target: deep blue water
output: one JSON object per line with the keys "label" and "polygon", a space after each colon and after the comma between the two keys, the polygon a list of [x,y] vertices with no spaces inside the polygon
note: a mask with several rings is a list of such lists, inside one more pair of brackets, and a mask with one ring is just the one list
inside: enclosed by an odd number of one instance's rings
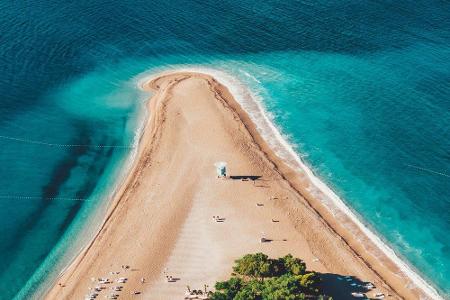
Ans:
{"label": "deep blue water", "polygon": [[[135,87],[136,76],[149,69],[183,64],[215,67],[234,74],[262,96],[262,100],[276,122],[308,163],[330,186],[405,258],[448,297],[450,293],[450,238],[450,25],[450,3],[438,1],[289,1],[282,4],[278,1],[164,1],[152,3],[145,1],[78,1],[71,3],[48,1],[1,1],[0,6],[0,251],[2,258],[0,265],[1,299],[28,298],[30,292],[47,278],[53,278],[82,243],[79,233],[86,222],[95,224],[97,218],[91,213],[105,207],[111,187],[124,165],[131,148],[102,148],[93,145],[132,145],[144,96]],[[34,141],[55,144],[86,145],[71,147],[39,144]]]}

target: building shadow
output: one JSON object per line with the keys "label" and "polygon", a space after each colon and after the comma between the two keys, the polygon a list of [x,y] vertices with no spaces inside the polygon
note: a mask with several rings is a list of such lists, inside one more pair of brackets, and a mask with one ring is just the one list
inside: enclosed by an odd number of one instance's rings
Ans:
{"label": "building shadow", "polygon": [[[370,291],[366,286],[370,282],[364,282],[360,280],[354,276],[344,276],[336,274],[328,273],[321,273],[320,276],[321,277],[320,288],[323,293],[329,296],[333,297],[333,299],[352,300],[357,299],[351,293],[366,293]],[[359,299],[364,299],[363,297]]]}
{"label": "building shadow", "polygon": [[253,181],[257,180],[261,178],[261,176],[255,175],[233,175],[228,177],[231,179],[236,180],[253,180]]}

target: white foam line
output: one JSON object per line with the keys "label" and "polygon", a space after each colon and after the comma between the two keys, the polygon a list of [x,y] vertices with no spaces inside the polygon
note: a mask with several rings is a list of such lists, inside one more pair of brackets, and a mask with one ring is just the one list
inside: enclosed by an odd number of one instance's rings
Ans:
{"label": "white foam line", "polygon": [[426,168],[409,164],[405,164],[405,166],[406,166],[417,169],[423,171],[431,173],[442,176],[446,177],[450,177],[450,175],[447,174],[442,172],[436,171]]}
{"label": "white foam line", "polygon": [[[229,74],[224,71],[201,66],[195,66],[175,65],[167,68],[154,69],[138,76],[137,81],[138,86],[142,88],[145,83],[160,76],[176,72],[194,72],[206,74],[211,76],[226,86],[236,100],[249,115],[259,131],[275,152],[279,157],[286,160],[289,165],[298,171],[302,171],[307,175],[314,187],[313,193],[327,198],[320,197],[322,202],[328,202],[327,197],[334,204],[338,211],[330,211],[334,214],[340,212],[345,214],[384,254],[392,260],[403,273],[408,278],[420,289],[426,294],[424,299],[443,299],[433,287],[418,274],[406,263],[378,236],[362,223],[355,213],[323,182],[317,177],[309,167],[305,164],[285,137],[281,134],[281,130],[274,124],[273,119],[263,106],[262,101],[259,96],[252,92],[241,82],[235,77]],[[248,76],[245,71],[242,71],[244,75]],[[327,205],[327,209],[333,209]]]}
{"label": "white foam line", "polygon": [[34,200],[32,199],[41,200],[58,200],[77,201],[91,201],[95,199],[82,198],[78,198],[60,197],[50,197],[30,196],[22,196],[6,195],[2,195],[1,197],[0,195],[0,199],[10,199],[29,200]]}
{"label": "white foam line", "polygon": [[0,139],[11,140],[19,142],[34,144],[49,146],[58,147],[85,147],[106,148],[132,148],[132,146],[122,145],[103,145],[81,144],[67,144],[49,143],[47,142],[28,139],[13,137],[0,135]]}

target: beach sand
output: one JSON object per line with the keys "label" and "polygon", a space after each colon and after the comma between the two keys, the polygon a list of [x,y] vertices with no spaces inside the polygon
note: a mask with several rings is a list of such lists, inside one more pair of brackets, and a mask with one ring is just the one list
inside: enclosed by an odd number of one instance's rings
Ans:
{"label": "beach sand", "polygon": [[[308,269],[327,274],[324,283],[326,290],[337,299],[351,299],[351,292],[357,290],[351,283],[360,281],[373,283],[377,288],[368,295],[380,292],[392,299],[404,298],[413,299],[426,298],[424,292],[416,286],[368,240],[362,244],[357,226],[352,230],[337,221],[329,210],[309,192],[310,183],[307,176],[293,170],[275,155],[258,133],[254,125],[226,88],[209,75],[195,73],[180,72],[163,75],[144,84],[144,88],[155,92],[148,104],[150,115],[140,140],[137,156],[129,174],[116,194],[99,232],[65,271],[47,294],[46,299],[83,299],[97,284],[97,278],[108,278],[114,281],[121,276],[129,279],[124,284],[104,284],[108,289],[100,292],[99,299],[111,293],[111,286],[123,285],[119,299],[183,299],[187,285],[192,289],[203,289],[205,284],[211,289],[217,280],[225,279],[230,275],[233,261],[246,253],[263,252],[272,257],[277,257],[290,253],[305,260]],[[217,179],[214,164],[218,161],[227,161],[229,176],[257,176],[258,180],[243,180],[239,178]],[[178,279],[174,282],[166,282],[166,274]],[[213,216],[224,217],[224,222],[214,222]],[[260,244],[262,236],[273,241]],[[353,276],[352,281],[345,281],[345,275]],[[130,295],[138,290],[141,295]]]}

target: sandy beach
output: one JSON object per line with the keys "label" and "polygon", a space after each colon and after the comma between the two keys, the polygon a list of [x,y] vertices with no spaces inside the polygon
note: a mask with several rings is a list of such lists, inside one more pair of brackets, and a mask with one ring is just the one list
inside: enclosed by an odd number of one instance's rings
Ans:
{"label": "sandy beach", "polygon": [[[304,260],[310,269],[324,274],[324,289],[336,299],[352,299],[351,293],[358,290],[353,284],[372,282],[376,288],[366,294],[384,293],[388,299],[431,299],[430,295],[407,276],[391,258],[378,248],[350,218],[336,214],[312,191],[309,177],[292,169],[286,162],[279,158],[259,133],[255,125],[227,88],[210,75],[186,72],[170,73],[148,80],[142,87],[154,93],[147,105],[150,114],[139,143],[138,153],[130,172],[115,196],[99,232],[65,271],[47,294],[46,299],[82,299],[98,285],[98,278],[107,278],[115,283],[103,284],[106,288],[99,293],[99,298],[109,295],[113,286],[124,286],[118,299],[183,299],[187,285],[194,289],[212,288],[215,282],[229,277],[234,260],[247,253],[263,252],[275,258],[289,253]],[[214,163],[219,161],[227,161],[229,179],[217,178]],[[176,278],[175,282],[166,282],[166,274]],[[221,216],[224,222],[214,222],[213,216]],[[126,283],[116,284],[119,277],[127,278]],[[260,237],[266,237],[271,242],[261,243]],[[352,276],[348,282],[343,276]]]}

